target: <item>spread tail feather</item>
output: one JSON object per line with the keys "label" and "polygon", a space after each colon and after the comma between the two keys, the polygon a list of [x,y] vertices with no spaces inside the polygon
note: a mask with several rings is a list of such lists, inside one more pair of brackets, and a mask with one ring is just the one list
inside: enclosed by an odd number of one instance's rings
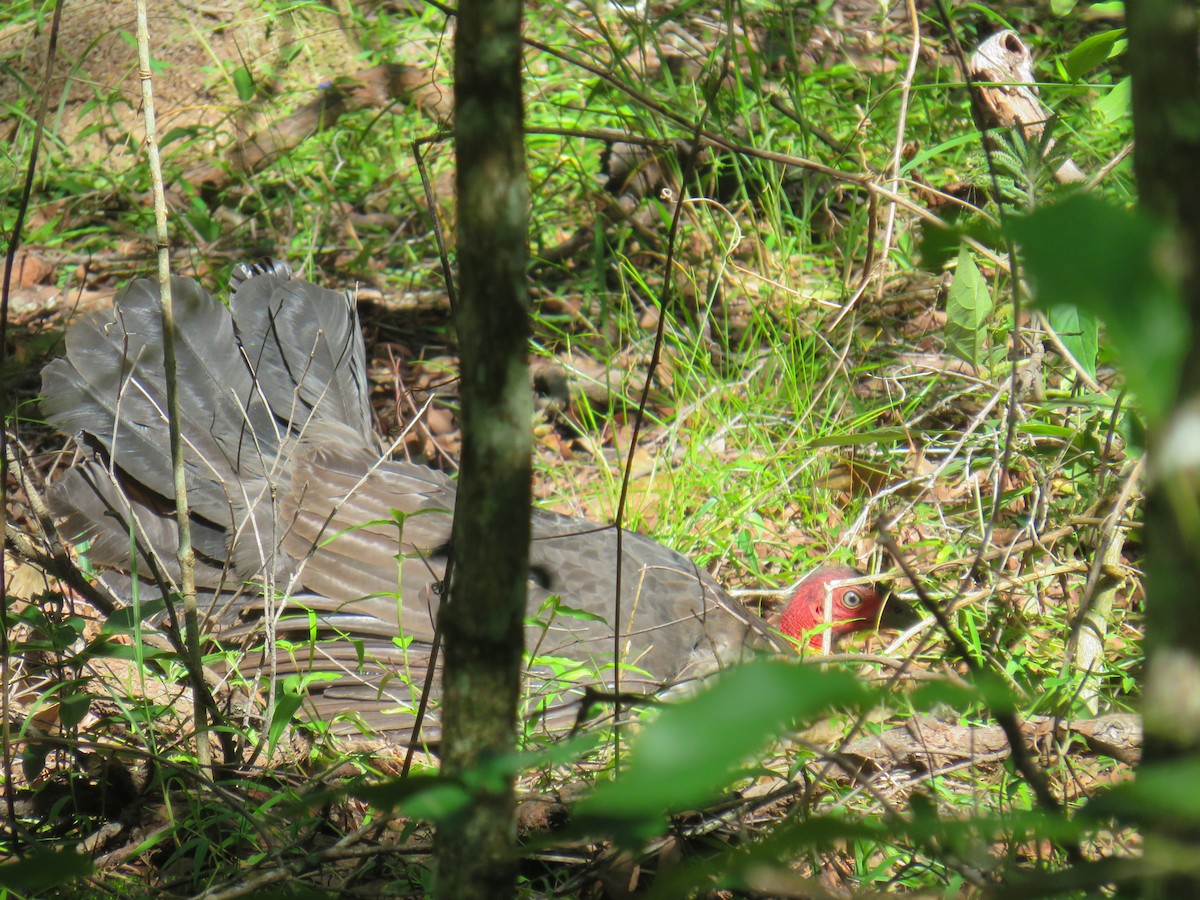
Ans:
{"label": "spread tail feather", "polygon": [[[234,269],[232,313],[191,278],[172,278],[180,423],[193,528],[204,540],[196,549],[217,562],[232,556],[245,576],[255,577],[264,560],[279,559],[278,542],[283,533],[272,498],[272,483],[288,477],[290,459],[303,441],[334,438],[346,446],[375,450],[365,377],[365,351],[352,298],[293,278],[287,263],[271,261]],[[72,474],[50,493],[53,508],[66,519],[67,536],[91,538],[93,560],[108,565],[130,567],[129,525],[136,519],[146,547],[154,547],[162,558],[174,545],[174,481],[170,457],[160,300],[157,282],[142,278],[120,292],[111,310],[74,323],[67,333],[66,354],[43,369],[42,409],[48,423],[73,436],[96,458],[81,474]],[[118,502],[120,492],[114,480],[139,499]],[[113,512],[118,507],[132,512],[124,517]]]}

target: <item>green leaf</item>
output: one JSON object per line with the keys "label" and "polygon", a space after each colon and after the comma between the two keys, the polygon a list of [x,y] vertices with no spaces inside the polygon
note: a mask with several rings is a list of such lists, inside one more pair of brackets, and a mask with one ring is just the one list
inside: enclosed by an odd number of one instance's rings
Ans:
{"label": "green leaf", "polygon": [[1102,118],[1105,124],[1111,124],[1121,119],[1128,117],[1132,108],[1131,77],[1127,76],[1115,84],[1109,92],[1094,103],[1093,108]]}
{"label": "green leaf", "polygon": [[1049,322],[1062,341],[1063,345],[1089,376],[1095,378],[1099,341],[1099,324],[1097,318],[1073,306],[1059,305],[1051,307],[1048,313]]}
{"label": "green leaf", "polygon": [[1177,291],[1171,261],[1172,246],[1164,231],[1139,212],[1117,208],[1092,195],[1081,193],[1040,209],[1028,217],[1013,220],[1009,229],[1019,243],[1034,290],[1035,303],[1045,309],[1070,304],[1106,322],[1107,336],[1123,368],[1130,388],[1138,395],[1142,409],[1152,421],[1161,418],[1169,408],[1177,386],[1182,362],[1190,338],[1188,321]]}
{"label": "green leaf", "polygon": [[696,807],[713,798],[728,785],[743,762],[792,725],[835,707],[859,707],[868,702],[869,692],[851,673],[821,670],[781,659],[762,659],[740,665],[720,675],[712,686],[692,699],[665,707],[658,719],[646,725],[631,747],[629,768],[614,781],[602,784],[576,808],[578,826],[635,841],[659,830],[663,814]]}
{"label": "green leaf", "polygon": [[1116,43],[1125,34],[1125,29],[1119,28],[1089,36],[1067,54],[1064,64],[1068,76],[1074,81],[1078,80],[1086,73],[1102,63],[1112,55]]}
{"label": "green leaf", "polygon": [[390,811],[398,807],[402,808],[406,814],[423,819],[442,820],[459,812],[471,802],[471,793],[460,782],[441,776],[414,776],[404,779],[393,779],[382,783],[370,785],[364,784],[350,788],[349,795],[362,800],[381,810]]}
{"label": "green leaf", "polygon": [[94,870],[89,856],[71,850],[60,852],[50,852],[35,849],[18,861],[0,865],[0,888],[24,895],[37,895],[70,881],[88,876]]}
{"label": "green leaf", "polygon": [[268,731],[268,754],[272,753],[285,729],[291,722],[296,713],[303,704],[304,694],[298,690],[284,688],[278,691]]}
{"label": "green leaf", "polygon": [[538,616],[533,622],[546,621],[542,617],[549,611],[551,615],[550,620],[561,617],[584,621],[608,622],[604,616],[580,608],[576,608],[563,603],[560,596],[556,594],[547,598],[539,607]]}
{"label": "green leaf", "polygon": [[947,321],[945,329],[947,348],[954,356],[975,367],[980,365],[986,334],[985,322],[992,309],[993,305],[986,283],[966,247],[960,250],[957,266],[947,299]]}
{"label": "green leaf", "polygon": [[91,698],[88,694],[81,692],[76,693],[63,693],[59,699],[59,719],[62,726],[68,729],[72,728],[79,724],[87,714]]}
{"label": "green leaf", "polygon": [[956,684],[931,682],[915,689],[909,697],[915,709],[929,710],[941,705],[963,712],[980,703],[993,712],[1016,710],[1016,702],[1007,681],[993,674],[983,673],[966,682]]}
{"label": "green leaf", "polygon": [[185,213],[187,219],[197,231],[207,240],[214,242],[219,238],[224,228],[223,223],[217,219],[202,198],[198,196],[192,198],[191,205]]}
{"label": "green leaf", "polygon": [[[997,246],[1003,238],[994,224],[980,219],[968,219],[949,227],[922,221],[920,228],[920,266],[928,271],[939,275],[960,252],[965,238],[972,238],[986,246]],[[950,204],[945,213],[946,220],[952,222],[960,217],[960,212],[954,204]]]}
{"label": "green leaf", "polygon": [[53,749],[50,745],[30,741],[25,744],[24,750],[20,755],[22,771],[28,781],[32,782],[39,777],[45,768],[47,758]]}
{"label": "green leaf", "polygon": [[253,77],[246,67],[240,67],[233,72],[233,80],[239,99],[243,102],[248,102],[254,97],[256,90]]}
{"label": "green leaf", "polygon": [[596,733],[587,733],[559,741],[547,748],[533,752],[509,753],[482,758],[459,778],[451,778],[441,775],[417,775],[374,783],[358,782],[351,785],[345,794],[363,800],[380,810],[391,812],[399,808],[407,816],[441,822],[457,814],[473,801],[475,795],[482,791],[493,793],[500,790],[521,771],[541,771],[577,762],[579,758],[595,749],[602,737]]}
{"label": "green leaf", "polygon": [[1200,822],[1200,761],[1192,756],[1181,760],[1143,765],[1138,768],[1136,780],[1122,783],[1089,803],[1086,809],[1089,817],[1100,818],[1115,816],[1136,822],[1153,822],[1156,828],[1179,827],[1195,828]]}
{"label": "green leaf", "polygon": [[102,627],[102,632],[106,634],[129,634],[140,628],[143,620],[155,617],[166,608],[166,601],[160,597],[150,599],[143,598],[140,603],[118,608],[109,615]]}
{"label": "green leaf", "polygon": [[101,638],[88,644],[85,650],[69,659],[72,664],[87,662],[94,658],[118,659],[141,663],[148,661],[164,659],[173,659],[178,656],[172,649],[163,650],[143,644],[120,643],[106,638]]}
{"label": "green leaf", "polygon": [[189,126],[187,127],[178,127],[170,129],[160,140],[160,147],[165,148],[175,141],[189,139],[197,137],[202,130],[196,126]]}
{"label": "green leaf", "polygon": [[745,557],[752,573],[756,575],[760,573],[754,539],[749,530],[745,529],[739,529],[734,538],[735,543],[741,555]]}

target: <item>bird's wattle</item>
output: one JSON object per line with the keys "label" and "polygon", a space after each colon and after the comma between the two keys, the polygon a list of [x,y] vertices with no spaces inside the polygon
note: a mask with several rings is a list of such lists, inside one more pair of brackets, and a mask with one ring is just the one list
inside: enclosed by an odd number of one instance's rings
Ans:
{"label": "bird's wattle", "polygon": [[821,649],[824,642],[824,633],[829,630],[833,643],[844,635],[871,629],[878,620],[884,601],[882,593],[872,585],[862,583],[841,585],[836,582],[862,579],[862,573],[848,567],[824,567],[814,571],[802,581],[782,616],[778,627],[782,633],[815,649]]}

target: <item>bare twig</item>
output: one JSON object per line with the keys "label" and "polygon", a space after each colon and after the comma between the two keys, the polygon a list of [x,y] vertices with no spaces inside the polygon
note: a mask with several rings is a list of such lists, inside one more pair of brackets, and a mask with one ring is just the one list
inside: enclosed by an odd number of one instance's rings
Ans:
{"label": "bare twig", "polygon": [[[907,121],[912,85],[920,55],[921,45],[920,23],[914,0],[906,0],[906,9],[911,29],[911,46],[908,63],[900,86],[901,96],[888,183],[891,191],[898,195]],[[881,297],[888,266],[898,206],[896,199],[891,199],[887,204],[885,220],[877,266],[867,266],[862,287],[838,314],[827,329],[833,329],[848,315],[864,292],[867,284],[874,274],[878,284]]]}
{"label": "bare twig", "polygon": [[1096,553],[1090,568],[1083,598],[1068,643],[1068,655],[1077,670],[1087,674],[1079,695],[1093,714],[1098,711],[1096,692],[1091,676],[1095,672],[1102,654],[1105,636],[1118,588],[1126,581],[1120,564],[1130,526],[1123,515],[1137,488],[1144,467],[1145,457],[1139,457],[1136,461],[1128,460],[1124,482],[1101,528]]}
{"label": "bare twig", "polygon": [[[0,370],[7,366],[9,303],[13,270],[35,178],[39,153],[50,96],[50,84],[55,62],[63,2],[55,2],[48,42],[46,64],[41,87],[39,108],[26,172],[8,244],[0,294]],[[6,784],[13,784],[9,704],[11,670],[6,556],[8,545],[6,533],[0,537],[0,735]],[[0,379],[0,447],[8,448],[8,417],[12,410],[8,379]],[[8,509],[8,479],[10,464],[7,451],[0,454],[0,508]],[[8,828],[16,825],[17,820],[12,790],[5,790]]]}
{"label": "bare twig", "polygon": [[[944,609],[932,601],[924,589],[922,582],[891,535],[886,524],[881,522],[878,531],[879,541],[902,569],[912,586],[923,609],[935,619],[956,655],[976,677],[983,675],[988,667],[985,661],[975,654],[953,627]],[[1054,794],[1045,773],[1036,763],[1025,741],[1021,724],[1014,711],[993,709],[991,714],[1003,731],[1008,741],[1014,766],[1024,777],[1040,806],[1049,813],[1062,814],[1062,805]],[[1082,851],[1077,841],[1069,839],[1063,842],[1064,849],[1073,862],[1083,861]]]}
{"label": "bare twig", "polygon": [[184,602],[186,661],[194,688],[193,693],[197,756],[200,766],[207,771],[211,765],[211,755],[208,743],[208,721],[202,691],[197,688],[202,683],[199,624],[196,600],[195,559],[192,543],[183,447],[181,438],[175,343],[175,321],[171,289],[170,254],[166,203],[156,125],[146,0],[136,0],[138,57],[149,169],[153,189],[159,289],[161,298],[164,369],[170,449],[174,476],[174,489],[179,540],[177,558],[181,572],[181,590]]}

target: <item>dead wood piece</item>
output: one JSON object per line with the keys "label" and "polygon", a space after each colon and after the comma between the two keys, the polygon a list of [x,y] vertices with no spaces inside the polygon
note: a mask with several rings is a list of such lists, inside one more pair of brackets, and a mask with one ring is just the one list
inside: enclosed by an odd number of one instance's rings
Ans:
{"label": "dead wood piece", "polygon": [[1123,763],[1134,764],[1140,761],[1143,734],[1141,717],[1133,714],[1123,713],[1104,715],[1093,719],[1067,723],[1066,727],[1069,731],[1082,737],[1094,753],[1109,756]]}
{"label": "dead wood piece", "polygon": [[317,99],[303,106],[291,115],[272,123],[236,144],[227,155],[228,164],[198,166],[184,174],[185,181],[195,186],[224,187],[235,173],[248,174],[258,171],[317,132],[332,127],[345,112],[366,108],[385,108],[393,102],[411,103],[443,125],[448,122],[453,110],[453,93],[438,83],[434,72],[403,64],[383,64],[331,82]]}
{"label": "dead wood piece", "polygon": [[[984,132],[997,128],[1019,128],[1026,139],[1032,142],[1040,141],[1046,124],[1053,114],[1041,103],[1034,76],[1032,55],[1028,47],[1014,30],[1004,30],[989,37],[976,48],[969,61],[969,77],[972,84],[972,110],[977,126]],[[1072,160],[1067,160],[1055,172],[1056,179],[1063,183],[1083,181],[1087,178]],[[1045,153],[1050,153],[1055,141],[1046,141]]]}
{"label": "dead wood piece", "polygon": [[[920,716],[907,723],[879,734],[854,740],[843,749],[843,754],[868,769],[895,773],[901,769],[913,772],[935,772],[974,761],[995,761],[1009,756],[1008,743],[1000,726],[968,726],[945,723],[928,716]],[[1125,763],[1134,763],[1140,756],[1142,733],[1140,717],[1132,714],[1112,714],[1088,720],[1066,721],[1043,716],[1030,717],[1022,723],[1022,730],[1027,740],[1040,745],[1050,736],[1060,740],[1070,735],[1080,735],[1093,754],[1108,756]]]}
{"label": "dead wood piece", "polygon": [[559,357],[559,367],[565,374],[570,394],[575,403],[587,403],[597,409],[607,409],[628,405],[634,405],[644,388],[645,372],[635,364],[630,364],[628,360],[615,360],[607,364],[592,359],[584,354],[562,353]]}
{"label": "dead wood piece", "polygon": [[977,756],[988,756],[1007,751],[1007,742],[999,726],[976,727],[952,725],[927,716],[920,716],[904,725],[879,734],[855,740],[844,748],[843,754],[865,765],[881,770],[893,771],[899,768],[926,771],[937,770]]}

